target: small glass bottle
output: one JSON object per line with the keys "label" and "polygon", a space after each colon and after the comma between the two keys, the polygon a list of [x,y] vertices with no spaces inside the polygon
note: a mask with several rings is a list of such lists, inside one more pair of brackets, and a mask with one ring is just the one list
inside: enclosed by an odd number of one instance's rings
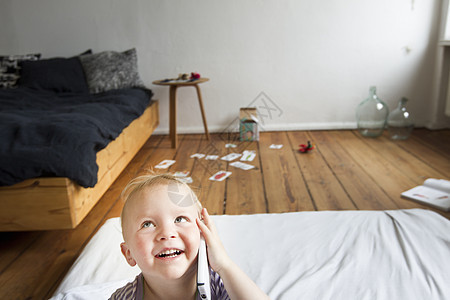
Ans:
{"label": "small glass bottle", "polygon": [[369,97],[359,104],[356,111],[357,125],[359,131],[363,136],[368,137],[377,137],[381,135],[385,127],[389,111],[387,106],[376,94],[376,86],[371,86],[369,90]]}
{"label": "small glass bottle", "polygon": [[408,99],[403,97],[399,100],[397,108],[390,113],[387,121],[388,127],[388,131],[391,139],[396,140],[403,140],[407,139],[410,135],[414,127],[413,119],[410,114],[406,109],[406,104],[408,101]]}

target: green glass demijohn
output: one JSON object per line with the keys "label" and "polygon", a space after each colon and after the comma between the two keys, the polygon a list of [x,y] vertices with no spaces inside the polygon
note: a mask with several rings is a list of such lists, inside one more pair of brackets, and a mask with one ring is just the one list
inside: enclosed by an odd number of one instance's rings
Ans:
{"label": "green glass demijohn", "polygon": [[386,125],[387,119],[389,112],[387,105],[376,95],[376,86],[371,86],[369,90],[369,97],[359,104],[356,111],[357,125],[359,131],[363,136],[368,137],[377,137],[381,135]]}
{"label": "green glass demijohn", "polygon": [[402,140],[407,139],[410,135],[414,127],[413,119],[408,111],[407,112],[406,105],[408,99],[403,97],[400,100],[396,109],[395,109],[389,114],[387,122],[389,135],[391,139],[396,140]]}

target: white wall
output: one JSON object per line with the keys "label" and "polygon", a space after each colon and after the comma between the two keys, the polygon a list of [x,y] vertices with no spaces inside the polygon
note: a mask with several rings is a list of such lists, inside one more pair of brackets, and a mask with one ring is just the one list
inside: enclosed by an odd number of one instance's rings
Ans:
{"label": "white wall", "polygon": [[[256,0],[242,1],[194,0],[188,1],[158,0],[0,0],[0,54],[40,52],[46,57],[75,55],[89,48],[96,52],[106,50],[125,50],[135,46],[138,51],[140,72],[145,82],[152,88],[160,102],[161,123],[158,132],[168,132],[168,88],[150,85],[153,80],[174,77],[183,72],[197,71],[212,80],[202,85],[202,89],[209,126],[212,131],[223,131],[238,115],[239,108],[252,103],[261,107],[264,100],[274,111],[260,110],[265,113],[263,128],[267,130],[341,128],[355,128],[354,109],[367,95],[369,86],[376,85],[380,97],[393,109],[402,95],[410,98],[409,108],[419,126],[441,127],[450,125],[449,118],[440,118],[442,124],[435,124],[436,117],[444,112],[434,111],[439,100],[435,93],[437,44],[441,1],[415,0],[338,0],[320,1],[298,0]],[[178,132],[203,132],[201,118],[194,89],[179,89]]]}

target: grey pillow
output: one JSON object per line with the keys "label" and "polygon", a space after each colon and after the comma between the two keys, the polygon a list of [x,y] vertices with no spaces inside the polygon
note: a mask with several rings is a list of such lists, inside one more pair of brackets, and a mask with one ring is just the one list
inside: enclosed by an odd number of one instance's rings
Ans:
{"label": "grey pillow", "polygon": [[139,75],[137,65],[137,54],[135,48],[123,52],[107,51],[94,54],[80,56],[79,58],[82,64],[86,77],[90,92],[93,93],[98,93],[114,89],[128,88],[133,87],[143,87],[144,85]]}

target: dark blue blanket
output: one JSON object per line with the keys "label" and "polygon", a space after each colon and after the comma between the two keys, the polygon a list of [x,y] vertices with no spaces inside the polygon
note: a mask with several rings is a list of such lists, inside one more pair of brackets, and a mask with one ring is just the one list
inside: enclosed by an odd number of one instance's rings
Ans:
{"label": "dark blue blanket", "polygon": [[0,185],[11,185],[29,178],[54,176],[61,177],[68,177],[84,187],[93,187],[97,181],[98,167],[96,163],[96,153],[105,147],[121,133],[123,129],[136,118],[140,116],[148,105],[152,95],[151,91],[137,88],[129,89],[114,90],[99,94],[57,94],[52,92],[22,88],[0,90]]}

